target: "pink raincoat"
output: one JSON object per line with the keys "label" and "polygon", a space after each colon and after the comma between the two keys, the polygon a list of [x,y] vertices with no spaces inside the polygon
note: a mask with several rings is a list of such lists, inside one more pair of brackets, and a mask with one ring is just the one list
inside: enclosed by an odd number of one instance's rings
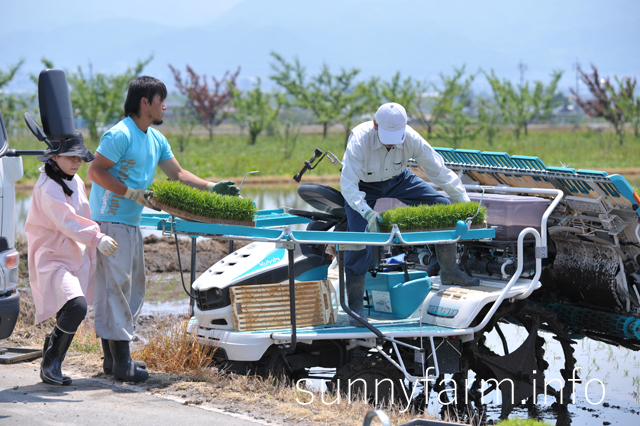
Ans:
{"label": "pink raincoat", "polygon": [[39,323],[55,315],[67,301],[80,296],[85,296],[88,305],[93,303],[93,277],[96,265],[96,247],[104,234],[100,232],[99,226],[92,220],[84,183],[76,174],[71,181],[64,181],[73,192],[70,197],[65,195],[61,186],[42,172],[35,186],[24,230],[28,240],[29,278],[36,312],[35,322]]}

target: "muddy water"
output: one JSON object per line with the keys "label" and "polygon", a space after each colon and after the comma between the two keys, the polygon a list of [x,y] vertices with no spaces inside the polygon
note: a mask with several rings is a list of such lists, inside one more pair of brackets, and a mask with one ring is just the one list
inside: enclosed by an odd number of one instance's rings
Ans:
{"label": "muddy water", "polygon": [[[543,396],[533,408],[515,408],[510,417],[524,418],[534,417],[556,426],[581,425],[595,426],[600,425],[640,425],[640,353],[585,338],[576,341],[574,355],[577,360],[576,367],[576,375],[583,381],[575,386],[575,402],[568,405],[568,415],[558,415],[550,408],[555,399],[550,396],[546,404]],[[557,388],[561,377],[560,370],[565,364],[561,345],[550,334],[542,332],[541,336],[545,338],[545,360],[550,364],[544,376],[548,383]],[[515,342],[524,340],[526,334],[520,326],[509,325],[501,327],[510,346]],[[499,396],[494,391],[486,400],[489,419],[498,420],[500,413]],[[499,336],[494,332],[488,335],[487,346],[497,353],[502,346]],[[437,404],[432,399],[432,410],[437,410]]]}
{"label": "muddy water", "polygon": [[[582,379],[582,383],[576,385],[576,402],[569,405],[568,415],[559,416],[549,408],[554,399],[550,397],[548,403],[541,401],[530,409],[516,408],[510,416],[519,418],[536,417],[556,426],[577,425],[640,425],[640,352],[635,352],[585,338],[577,341],[575,355],[577,359],[578,374]],[[179,273],[160,275],[152,287],[148,285],[147,301],[143,309],[143,315],[187,314],[189,307],[189,301],[182,291]],[[297,196],[296,186],[277,186],[255,187],[245,186],[242,190],[243,195],[254,200],[259,209],[273,209],[283,207],[306,209],[310,208]],[[551,364],[547,372],[547,381],[560,377],[559,370],[563,364],[562,350],[560,344],[546,336],[548,342],[545,347],[546,359]],[[19,232],[23,232],[23,228],[30,201],[30,195],[19,195],[16,206]],[[500,413],[499,397],[494,393],[487,397],[488,419],[497,420]],[[502,328],[509,343],[523,338],[523,330],[515,326],[508,326]],[[441,410],[433,391],[429,406],[429,413],[436,415]],[[490,335],[487,346],[493,349],[501,346],[498,335]],[[188,286],[188,273],[185,277]]]}

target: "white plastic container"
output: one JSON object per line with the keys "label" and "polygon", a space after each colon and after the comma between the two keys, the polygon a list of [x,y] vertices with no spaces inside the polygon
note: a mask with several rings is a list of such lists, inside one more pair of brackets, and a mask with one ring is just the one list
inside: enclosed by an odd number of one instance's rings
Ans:
{"label": "white plastic container", "polygon": [[487,208],[487,227],[495,227],[496,235],[494,239],[498,241],[511,240],[517,240],[518,236],[523,229],[527,227],[533,227],[540,233],[542,216],[549,206],[551,201],[547,199],[538,197],[495,194],[484,194],[484,198],[481,193],[467,193],[471,201],[479,202],[482,196],[482,205]]}

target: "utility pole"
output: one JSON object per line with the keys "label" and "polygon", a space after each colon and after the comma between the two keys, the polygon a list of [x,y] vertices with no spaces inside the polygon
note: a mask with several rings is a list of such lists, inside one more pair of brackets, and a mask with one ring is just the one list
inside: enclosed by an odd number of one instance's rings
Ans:
{"label": "utility pole", "polygon": [[520,61],[518,64],[517,68],[519,69],[520,73],[520,85],[523,86],[524,86],[524,72],[528,69],[527,65],[522,62],[522,59],[520,59]]}
{"label": "utility pole", "polygon": [[576,130],[579,126],[580,118],[579,106],[577,101],[579,94],[579,84],[580,68],[580,64],[577,57],[575,63],[572,64],[572,68],[575,69],[576,75],[575,89],[575,93],[574,106],[576,119],[575,126]]}

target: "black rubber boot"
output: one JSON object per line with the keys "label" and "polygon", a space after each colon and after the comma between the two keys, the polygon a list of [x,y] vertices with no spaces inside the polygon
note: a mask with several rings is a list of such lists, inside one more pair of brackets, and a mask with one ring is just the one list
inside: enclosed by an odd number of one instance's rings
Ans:
{"label": "black rubber boot", "polygon": [[426,274],[430,277],[439,275],[440,271],[440,266],[436,255],[432,254],[431,255],[427,257],[427,260],[423,265],[427,266]]}
{"label": "black rubber boot", "polygon": [[[109,375],[113,375],[113,360],[109,346],[109,341],[106,339],[101,339],[104,357],[103,358],[103,370],[105,374]],[[143,361],[133,361],[137,367],[146,370],[148,365]]]}
{"label": "black rubber boot", "polygon": [[[68,376],[62,374],[62,385],[69,385],[72,383],[72,379]],[[48,348],[51,334],[46,334],[45,337],[44,344],[43,355],[47,348]]]}
{"label": "black rubber boot", "polygon": [[[365,276],[363,275],[346,275],[346,290],[349,308],[365,320],[367,318],[364,311]],[[349,321],[350,325],[359,326],[363,326],[356,319],[350,316]]]}
{"label": "black rubber boot", "polygon": [[110,350],[113,360],[113,374],[116,379],[127,382],[139,382],[147,380],[150,375],[147,371],[137,367],[136,363],[131,358],[130,354],[129,341],[124,341],[108,340]]}
{"label": "black rubber boot", "polygon": [[462,272],[458,266],[457,259],[457,246],[456,242],[451,244],[441,244],[435,245],[438,261],[440,265],[440,277],[442,285],[476,286],[480,284],[479,279],[471,277]]}
{"label": "black rubber boot", "polygon": [[65,333],[55,325],[53,332],[45,340],[45,346],[43,350],[43,354],[40,373],[41,380],[45,383],[55,385],[69,385],[73,382],[70,377],[62,375],[61,369],[61,365],[75,333]]}

